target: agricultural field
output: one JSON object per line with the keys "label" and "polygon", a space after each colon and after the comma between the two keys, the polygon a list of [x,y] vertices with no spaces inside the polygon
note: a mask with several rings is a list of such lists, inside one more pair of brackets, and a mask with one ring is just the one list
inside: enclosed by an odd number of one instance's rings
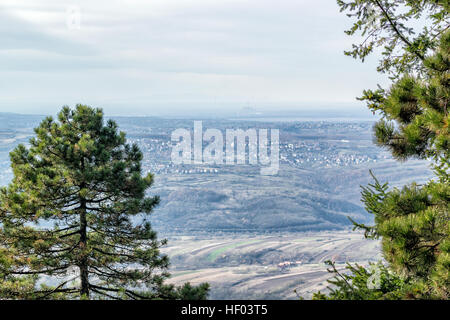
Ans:
{"label": "agricultural field", "polygon": [[170,244],[162,251],[169,255],[172,264],[171,269],[172,276],[169,282],[177,284],[188,282],[195,284],[206,282],[210,283],[212,288],[211,298],[218,299],[296,299],[300,296],[309,299],[314,291],[326,289],[330,275],[326,270],[325,260],[333,260],[341,270],[347,262],[365,265],[381,259],[379,241],[365,239],[361,233],[348,230],[335,231],[310,232],[298,233],[258,235],[244,234],[227,235],[179,236],[168,237]]}

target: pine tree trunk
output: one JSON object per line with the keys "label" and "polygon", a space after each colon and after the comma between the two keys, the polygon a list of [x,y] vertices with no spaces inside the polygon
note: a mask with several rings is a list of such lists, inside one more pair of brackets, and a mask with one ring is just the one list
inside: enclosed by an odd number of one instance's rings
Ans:
{"label": "pine tree trunk", "polygon": [[88,264],[87,257],[85,252],[87,247],[87,231],[86,208],[86,203],[85,199],[81,199],[80,204],[80,246],[82,254],[80,261],[80,266],[79,264],[80,271],[81,289],[80,293],[83,298],[89,298],[89,289],[88,268]]}

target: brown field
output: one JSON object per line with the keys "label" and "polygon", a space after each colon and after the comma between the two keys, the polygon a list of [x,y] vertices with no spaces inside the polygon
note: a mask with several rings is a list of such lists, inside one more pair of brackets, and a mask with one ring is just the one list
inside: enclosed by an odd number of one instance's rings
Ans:
{"label": "brown field", "polygon": [[[220,299],[296,299],[298,295],[309,299],[313,291],[326,289],[330,275],[326,270],[325,260],[333,260],[342,269],[347,262],[365,265],[372,261],[376,261],[381,259],[378,241],[364,239],[362,234],[350,230],[346,231],[331,231],[304,233],[257,235],[240,234],[169,237],[169,245],[162,251],[171,257],[172,264],[171,268],[172,276],[169,282],[178,284],[188,282],[195,284],[206,282],[210,283],[212,288],[211,298]],[[282,262],[289,266],[281,267]]]}

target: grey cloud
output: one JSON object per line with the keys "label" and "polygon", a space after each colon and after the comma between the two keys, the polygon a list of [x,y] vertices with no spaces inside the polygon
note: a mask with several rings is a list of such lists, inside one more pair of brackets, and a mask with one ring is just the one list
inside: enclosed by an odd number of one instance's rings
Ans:
{"label": "grey cloud", "polygon": [[[142,110],[145,104],[173,105],[189,107],[194,103],[207,105],[217,96],[222,103],[235,104],[239,109],[244,101],[252,100],[262,104],[268,101],[322,103],[351,102],[363,88],[381,81],[374,76],[374,63],[363,65],[343,56],[342,52],[348,45],[348,40],[343,33],[348,24],[347,18],[339,14],[336,4],[330,0],[304,1],[273,0],[247,1],[157,1],[157,8],[150,5],[156,1],[79,1],[82,15],[81,29],[70,32],[64,29],[64,9],[70,2],[35,0],[32,5],[28,1],[10,2],[0,13],[0,79],[0,111],[5,111],[12,104],[23,107],[28,104],[57,105],[81,101],[108,105],[129,104],[131,109]],[[18,11],[26,13],[40,12],[52,14],[48,20],[37,20],[30,15],[29,19],[20,18],[13,13]]]}

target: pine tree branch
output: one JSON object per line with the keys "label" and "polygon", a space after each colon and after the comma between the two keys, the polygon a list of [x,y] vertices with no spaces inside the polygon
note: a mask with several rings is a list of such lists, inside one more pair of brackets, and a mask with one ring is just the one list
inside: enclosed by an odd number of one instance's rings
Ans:
{"label": "pine tree branch", "polygon": [[145,296],[143,296],[132,291],[127,289],[121,289],[107,288],[91,284],[90,283],[90,287],[93,288],[106,291],[115,292],[119,292],[123,291],[124,293],[128,293],[134,297],[134,299],[138,299],[137,298],[145,300],[150,300],[150,298]]}
{"label": "pine tree branch", "polygon": [[107,252],[95,247],[93,247],[93,250],[99,252],[99,253],[111,256],[120,257],[126,257],[132,259],[136,259],[136,257],[132,255],[121,253],[113,253]]}
{"label": "pine tree branch", "polygon": [[[397,25],[392,19],[387,11],[380,2],[379,0],[374,0],[377,6],[381,9],[383,14],[386,18],[391,26],[393,30],[398,36],[408,47],[412,48],[412,44],[400,31],[397,26]],[[425,57],[419,53],[415,51],[413,52],[421,61],[425,60]]]}
{"label": "pine tree branch", "polygon": [[90,285],[90,290],[92,290],[92,291],[97,293],[98,294],[102,295],[114,300],[123,300],[123,299],[111,295],[101,291],[98,289],[94,288],[91,286]]}
{"label": "pine tree branch", "polygon": [[50,290],[38,291],[34,292],[35,294],[46,293],[44,296],[37,298],[41,300],[55,293],[59,293],[63,292],[67,293],[69,291],[77,292],[79,290],[76,288],[70,288],[60,289],[63,287],[68,283],[74,280],[76,278],[72,278],[72,279],[66,281],[57,286],[55,289]]}
{"label": "pine tree branch", "polygon": [[62,235],[58,237],[60,239],[72,236],[78,234],[80,234],[80,230],[79,230],[66,234]]}
{"label": "pine tree branch", "polygon": [[69,266],[70,265],[65,265],[65,266],[52,269],[49,269],[37,271],[13,271],[3,270],[1,271],[7,274],[27,275],[32,275],[50,273],[54,273],[52,272],[63,270],[68,268]]}

